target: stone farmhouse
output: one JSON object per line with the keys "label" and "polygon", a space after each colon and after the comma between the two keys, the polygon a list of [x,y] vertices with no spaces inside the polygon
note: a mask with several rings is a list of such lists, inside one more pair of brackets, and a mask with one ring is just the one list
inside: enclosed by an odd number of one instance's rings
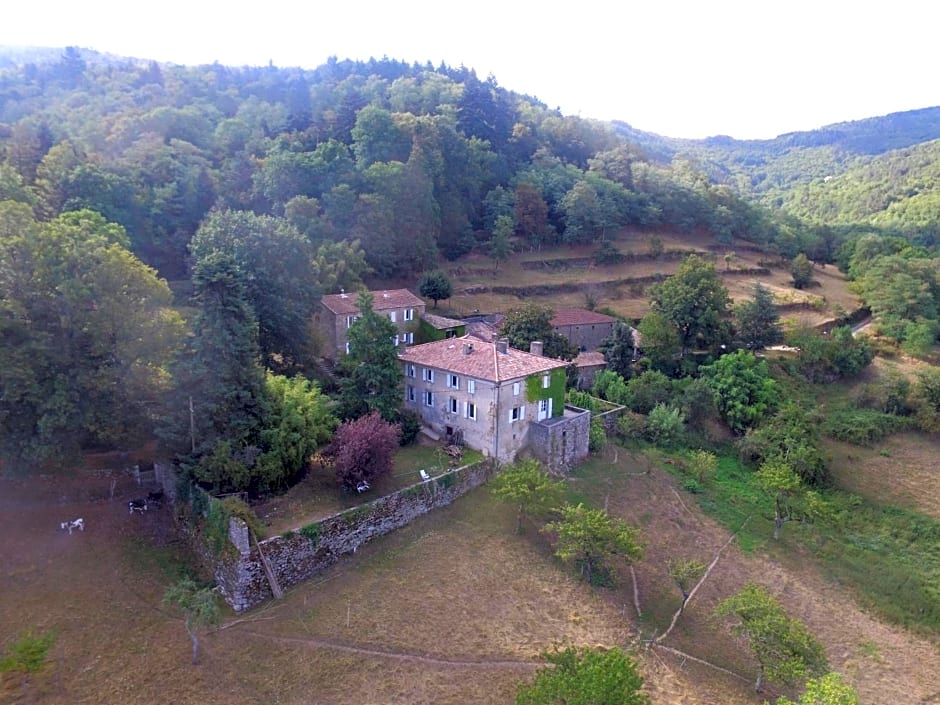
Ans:
{"label": "stone farmhouse", "polygon": [[610,316],[585,309],[557,309],[554,313],[551,324],[555,332],[567,338],[569,342],[583,352],[597,350],[603,341],[610,336],[616,319]]}
{"label": "stone farmhouse", "polygon": [[[320,310],[315,314],[314,322],[324,341],[323,356],[327,359],[334,361],[348,353],[348,342],[346,336],[346,331],[360,314],[357,302],[358,293],[344,293],[328,295],[321,297]],[[406,289],[371,291],[374,300],[373,307],[376,312],[387,316],[398,329],[395,341],[396,345],[409,345],[414,343],[426,305],[422,299]]]}
{"label": "stone farmhouse", "polygon": [[403,366],[405,407],[418,413],[428,428],[453,442],[460,442],[502,462],[510,462],[525,448],[553,469],[562,469],[576,463],[588,455],[590,413],[564,403],[566,362],[542,356],[541,343],[534,342],[530,353],[510,348],[506,340],[487,342],[469,335],[449,338],[404,349],[399,356]]}

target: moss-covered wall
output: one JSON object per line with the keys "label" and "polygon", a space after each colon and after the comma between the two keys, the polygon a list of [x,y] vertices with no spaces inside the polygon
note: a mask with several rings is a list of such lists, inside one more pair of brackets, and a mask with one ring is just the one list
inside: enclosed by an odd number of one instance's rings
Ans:
{"label": "moss-covered wall", "polygon": [[550,383],[548,388],[544,388],[542,384],[543,374],[531,375],[526,380],[526,393],[527,401],[531,403],[546,399],[552,399],[552,417],[562,416],[564,412],[564,406],[566,382],[565,368],[557,368],[550,372]]}

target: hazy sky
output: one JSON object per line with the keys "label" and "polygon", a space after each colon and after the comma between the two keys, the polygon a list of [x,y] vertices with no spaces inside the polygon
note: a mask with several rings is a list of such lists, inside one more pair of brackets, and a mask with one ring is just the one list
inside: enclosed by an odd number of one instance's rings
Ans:
{"label": "hazy sky", "polygon": [[680,138],[725,134],[740,138],[764,138],[832,123],[940,104],[940,82],[936,78],[939,7],[926,0],[880,2],[817,0],[648,0],[644,2],[581,0],[572,1],[484,0],[457,3],[392,1],[324,2],[168,0],[150,3],[106,0],[7,0],[0,23],[0,44],[52,46],[74,45],[120,54],[180,63],[267,64],[315,67],[329,57],[367,59],[372,56],[473,67],[481,78],[492,72],[501,86],[532,95],[568,114],[601,119],[620,119],[642,129]]}

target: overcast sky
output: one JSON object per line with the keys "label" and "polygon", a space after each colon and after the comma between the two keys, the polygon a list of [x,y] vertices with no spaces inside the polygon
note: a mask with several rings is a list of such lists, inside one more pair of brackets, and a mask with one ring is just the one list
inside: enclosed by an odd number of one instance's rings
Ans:
{"label": "overcast sky", "polygon": [[166,0],[157,3],[105,0],[6,0],[0,22],[0,45],[72,46],[184,64],[211,63],[317,67],[330,56],[355,59],[390,58],[473,67],[482,79],[491,72],[505,88],[536,96],[551,107],[590,118],[623,120],[638,128],[670,136],[696,138],[723,133],[738,138],[771,138],[781,133],[940,104],[940,82],[936,78],[939,7],[926,0],[894,0],[890,3],[831,0],[718,0],[574,1],[478,0],[467,2],[391,1],[325,2]]}

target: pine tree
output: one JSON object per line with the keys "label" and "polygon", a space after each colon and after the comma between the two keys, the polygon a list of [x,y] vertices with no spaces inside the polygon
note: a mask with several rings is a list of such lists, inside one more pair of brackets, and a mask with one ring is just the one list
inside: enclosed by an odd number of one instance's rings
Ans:
{"label": "pine tree", "polygon": [[750,349],[760,349],[779,343],[783,340],[783,332],[781,327],[779,315],[773,301],[772,293],[761,284],[757,283],[754,289],[754,296],[752,300],[742,302],[736,306],[734,311],[737,324],[738,337],[744,346]]}

